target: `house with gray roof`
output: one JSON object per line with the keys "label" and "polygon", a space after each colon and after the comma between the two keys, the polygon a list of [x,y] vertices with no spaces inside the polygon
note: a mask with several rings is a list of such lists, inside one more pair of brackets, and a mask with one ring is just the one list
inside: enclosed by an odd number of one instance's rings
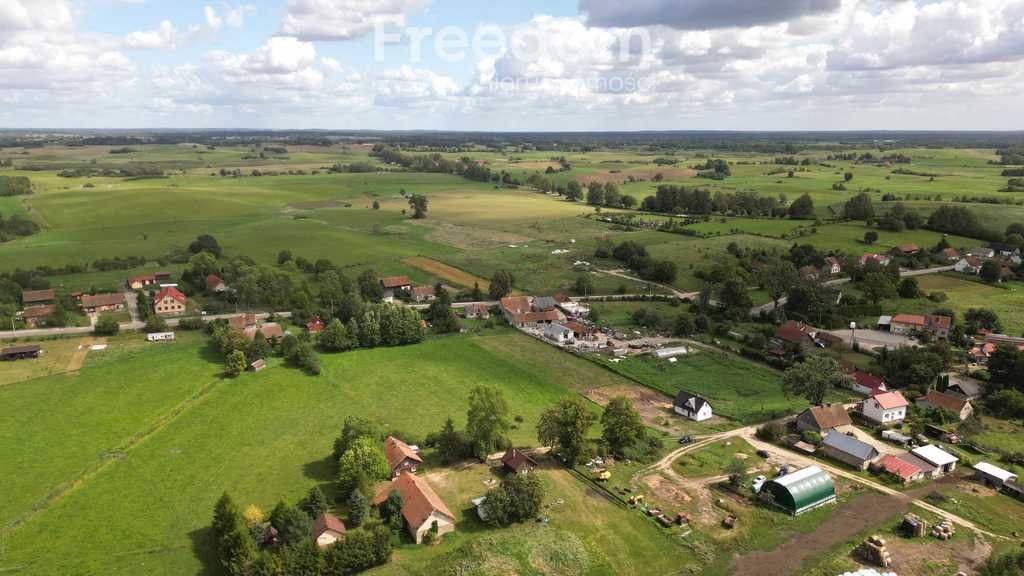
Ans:
{"label": "house with gray roof", "polygon": [[867,469],[868,465],[881,455],[875,447],[856,438],[836,431],[831,431],[823,440],[821,452],[829,457],[861,470]]}

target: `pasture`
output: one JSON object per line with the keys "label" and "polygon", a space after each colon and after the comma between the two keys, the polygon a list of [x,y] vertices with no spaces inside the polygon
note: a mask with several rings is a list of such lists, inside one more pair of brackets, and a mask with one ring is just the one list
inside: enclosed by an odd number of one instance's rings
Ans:
{"label": "pasture", "polygon": [[951,273],[947,274],[926,276],[917,278],[920,288],[926,293],[938,292],[945,293],[948,299],[940,304],[924,299],[899,299],[882,302],[886,312],[898,312],[914,314],[928,314],[939,308],[947,308],[955,311],[960,321],[968,310],[974,308],[986,308],[996,312],[1007,334],[1018,335],[1024,332],[1024,284],[1017,282],[1009,282],[1000,286],[988,285],[977,280]]}
{"label": "pasture", "polygon": [[681,388],[706,398],[712,405],[716,415],[725,417],[742,424],[748,424],[769,419],[776,415],[796,413],[807,407],[807,401],[801,398],[787,398],[781,388],[781,373],[754,362],[724,352],[708,350],[700,350],[694,353],[678,358],[676,363],[661,362],[647,356],[630,358],[616,364],[607,364],[614,370],[674,398]]}
{"label": "pasture", "polygon": [[[112,348],[109,355],[90,360],[78,375],[48,377],[0,387],[0,408],[4,417],[0,458],[9,464],[0,473],[7,496],[0,507],[2,523],[25,522],[9,533],[6,555],[0,561],[0,569],[27,574],[50,574],[66,572],[176,574],[210,571],[218,574],[207,528],[213,504],[223,490],[267,510],[279,499],[295,500],[316,483],[332,494],[331,444],[347,414],[358,414],[415,439],[440,428],[450,414],[460,426],[464,423],[467,391],[480,384],[502,388],[513,414],[522,418],[510,435],[518,445],[536,445],[535,428],[540,412],[563,395],[578,393],[596,386],[633,386],[613,373],[511,331],[497,330],[478,337],[460,336],[434,339],[417,346],[322,356],[324,373],[310,378],[273,360],[270,370],[232,380],[220,379],[221,362],[201,337],[188,335],[174,344]],[[658,549],[657,534],[611,507],[605,508],[569,479],[561,497],[580,514],[582,510],[607,509],[609,516],[600,521],[631,526],[636,533],[620,535],[634,551]],[[598,553],[619,536],[605,535],[576,516],[560,526],[581,538],[598,574],[612,573],[637,557],[627,550]],[[80,545],[87,533],[90,546]]]}
{"label": "pasture", "polygon": [[29,379],[42,377],[66,372],[73,369],[73,359],[80,353],[79,348],[86,339],[78,338],[64,338],[41,341],[37,340],[27,340],[20,342],[6,342],[0,343],[0,348],[34,344],[39,345],[44,349],[41,358],[18,361],[0,362],[0,387]]}

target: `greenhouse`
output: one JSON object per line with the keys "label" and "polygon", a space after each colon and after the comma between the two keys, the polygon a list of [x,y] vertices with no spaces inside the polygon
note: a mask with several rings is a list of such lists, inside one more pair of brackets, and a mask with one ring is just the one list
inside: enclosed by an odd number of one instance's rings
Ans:
{"label": "greenhouse", "polygon": [[829,476],[819,468],[815,466],[811,466],[772,480],[765,484],[764,489],[772,494],[775,504],[792,514],[797,515],[822,505],[835,501],[836,497],[834,484]]}

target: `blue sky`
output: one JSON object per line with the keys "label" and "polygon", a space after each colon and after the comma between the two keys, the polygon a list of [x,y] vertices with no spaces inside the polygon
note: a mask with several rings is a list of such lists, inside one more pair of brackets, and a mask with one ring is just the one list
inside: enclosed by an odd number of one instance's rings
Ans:
{"label": "blue sky", "polygon": [[[572,0],[502,3],[449,0],[0,0],[0,127],[51,128],[236,127],[497,130],[621,130],[644,129],[815,130],[872,129],[1019,129],[1024,105],[1017,92],[1024,82],[1024,0]],[[443,30],[454,44],[446,48],[434,42]]]}

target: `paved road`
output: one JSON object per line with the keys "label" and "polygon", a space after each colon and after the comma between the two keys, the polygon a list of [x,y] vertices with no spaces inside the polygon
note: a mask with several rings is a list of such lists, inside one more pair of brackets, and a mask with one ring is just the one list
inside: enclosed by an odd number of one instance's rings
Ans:
{"label": "paved road", "polygon": [[[481,301],[477,302],[464,302],[452,303],[451,307],[457,309],[462,309],[474,305],[482,305],[488,307],[488,308],[500,305],[500,301]],[[409,308],[420,310],[429,308],[430,303],[423,303],[419,304],[407,304]]]}
{"label": "paved road", "polygon": [[[64,328],[34,329],[20,330],[14,332],[8,331],[0,332],[0,340],[20,338],[32,338],[52,336],[80,335],[92,333],[93,327],[68,327]],[[121,331],[137,331],[144,329],[144,323],[136,321],[119,324]],[[221,319],[227,319],[238,315],[239,313],[210,315],[201,318],[206,322]],[[183,319],[171,318],[166,320],[169,327],[176,327]],[[277,312],[273,315],[288,318],[292,316],[291,312]],[[268,318],[271,313],[257,313],[256,318],[262,320]]]}

